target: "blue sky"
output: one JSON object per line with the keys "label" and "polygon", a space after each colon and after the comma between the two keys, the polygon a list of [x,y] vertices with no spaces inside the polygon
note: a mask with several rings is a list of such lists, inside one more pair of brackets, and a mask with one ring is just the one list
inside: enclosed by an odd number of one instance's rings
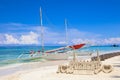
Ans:
{"label": "blue sky", "polygon": [[101,43],[101,41],[105,44],[107,44],[120,43],[120,0],[0,0],[0,44],[40,44],[40,24],[40,17],[39,10],[40,6],[42,7],[43,15],[43,22],[45,29],[45,39],[46,45],[49,44],[63,44],[65,40],[65,38],[64,19],[66,18],[68,22],[68,33],[69,43],[84,42],[84,41],[89,42],[94,44]]}

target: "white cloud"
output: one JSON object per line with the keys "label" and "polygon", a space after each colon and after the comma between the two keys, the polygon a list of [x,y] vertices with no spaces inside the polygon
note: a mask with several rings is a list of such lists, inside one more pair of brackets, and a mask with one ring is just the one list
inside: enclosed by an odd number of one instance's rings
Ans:
{"label": "white cloud", "polygon": [[[33,26],[35,27],[31,26],[22,24],[21,24],[12,23],[8,25],[14,26],[10,29],[13,31],[17,31],[15,33],[7,34],[9,33],[4,33],[1,35],[0,36],[0,44],[40,44],[40,37],[41,39],[40,34],[41,34],[40,30],[40,27],[38,26]],[[68,44],[86,43],[93,44],[91,45],[107,44],[120,44],[120,37],[107,38],[105,39],[101,38],[101,35],[99,34],[88,32],[77,30],[79,29],[71,28],[73,29],[68,29],[68,37],[67,35],[68,39]],[[48,27],[44,27],[44,40],[45,44],[66,44],[65,37],[65,31],[63,30],[62,32],[58,31],[55,30]],[[18,36],[18,33],[22,33],[20,34]],[[29,28],[29,29],[26,28],[30,27]],[[22,32],[23,30],[25,32]],[[20,30],[21,32],[19,32]],[[21,26],[23,27],[20,27]]]}
{"label": "white cloud", "polygon": [[112,38],[104,39],[104,41],[102,41],[106,44],[120,44],[120,37],[116,37],[118,38]]}
{"label": "white cloud", "polygon": [[83,38],[81,39],[90,38],[97,38],[102,36],[99,34],[93,33],[91,32],[81,31],[77,29],[73,28],[74,29],[68,29],[68,35],[70,38],[74,38],[72,37],[77,38]]}
{"label": "white cloud", "polygon": [[114,38],[100,39],[95,38],[97,39],[90,39],[92,38],[88,39],[87,38],[85,39],[74,39],[73,38],[72,43],[76,44],[79,43],[85,43],[93,45],[102,45],[115,44],[120,44],[120,38],[116,37],[118,38]]}
{"label": "white cloud", "polygon": [[0,34],[0,44],[4,44],[4,38],[3,34]]}
{"label": "white cloud", "polygon": [[[102,36],[99,34],[97,34],[89,32],[80,31],[77,29],[68,29],[68,33],[67,31],[68,35],[68,42],[67,40],[68,44],[72,44],[83,43],[88,43],[93,45],[97,43],[99,43],[98,40],[99,36],[100,37]],[[61,33],[64,35],[63,38],[64,36],[64,40],[56,42],[59,44],[66,44],[65,40],[65,33]],[[97,40],[96,41],[96,39],[97,39]]]}
{"label": "white cloud", "polygon": [[56,42],[56,44],[64,45],[68,43],[65,41],[58,41],[60,42]]}
{"label": "white cloud", "polygon": [[38,44],[38,35],[36,33],[32,32],[31,32],[27,35],[23,35],[20,37],[20,41],[18,42],[21,44]]}
{"label": "white cloud", "polygon": [[7,44],[18,44],[20,42],[18,40],[11,35],[9,34],[5,34],[5,37],[6,39],[4,43]]}
{"label": "white cloud", "polygon": [[29,34],[25,35],[22,35],[18,38],[20,39],[15,38],[14,36],[9,34],[5,34],[5,37],[4,44],[38,44],[38,35],[35,33],[31,31]]}

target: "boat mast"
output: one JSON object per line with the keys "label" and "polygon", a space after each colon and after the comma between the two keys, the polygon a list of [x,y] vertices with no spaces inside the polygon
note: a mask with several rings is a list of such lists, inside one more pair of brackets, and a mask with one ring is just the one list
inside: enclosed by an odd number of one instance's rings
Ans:
{"label": "boat mast", "polygon": [[68,37],[67,28],[67,19],[65,19],[65,34],[66,46],[68,46],[68,38],[67,35]]}
{"label": "boat mast", "polygon": [[44,52],[44,40],[43,39],[44,35],[43,34],[44,30],[42,22],[42,10],[40,6],[40,20],[41,32],[41,42],[42,50],[41,50],[43,54]]}

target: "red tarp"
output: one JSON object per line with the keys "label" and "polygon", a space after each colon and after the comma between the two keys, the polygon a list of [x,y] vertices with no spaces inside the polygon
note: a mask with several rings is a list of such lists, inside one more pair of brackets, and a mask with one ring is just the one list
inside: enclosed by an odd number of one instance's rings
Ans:
{"label": "red tarp", "polygon": [[[76,49],[82,48],[85,44],[78,44],[70,46],[69,47],[69,48]],[[61,50],[63,50],[68,47],[61,47],[63,48],[53,49],[55,50],[46,51],[46,53],[50,53],[55,52]]]}
{"label": "red tarp", "polygon": [[78,49],[84,46],[86,44],[75,44],[77,45],[69,46],[69,47],[73,49]]}

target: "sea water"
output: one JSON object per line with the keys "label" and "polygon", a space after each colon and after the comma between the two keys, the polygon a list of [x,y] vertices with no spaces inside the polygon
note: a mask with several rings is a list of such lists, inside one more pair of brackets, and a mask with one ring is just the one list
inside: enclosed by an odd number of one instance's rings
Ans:
{"label": "sea water", "polygon": [[[29,56],[30,55],[30,51],[32,50],[36,52],[41,50],[41,46],[0,46],[0,66],[4,66],[10,64],[20,63],[27,62],[37,61],[41,61],[43,59],[31,60],[22,60],[24,61],[18,60],[18,57],[22,54],[27,55],[25,56]],[[105,54],[103,53],[109,52],[120,51],[120,47],[105,46],[92,46],[88,47],[85,47],[78,50],[82,52],[86,51],[91,52],[89,51],[94,52],[97,50],[101,53],[99,54]],[[45,46],[45,48],[44,46],[45,50],[50,50],[62,47],[64,46]]]}
{"label": "sea water", "polygon": [[[24,62],[39,61],[42,59],[32,60],[21,60],[17,58],[22,54],[25,55],[21,57],[27,56],[26,57],[30,56],[30,52],[31,50],[35,52],[40,51],[41,50],[41,46],[0,46],[0,66],[4,66],[5,65],[19,63]],[[58,48],[61,46],[45,46],[45,50],[49,50]]]}

